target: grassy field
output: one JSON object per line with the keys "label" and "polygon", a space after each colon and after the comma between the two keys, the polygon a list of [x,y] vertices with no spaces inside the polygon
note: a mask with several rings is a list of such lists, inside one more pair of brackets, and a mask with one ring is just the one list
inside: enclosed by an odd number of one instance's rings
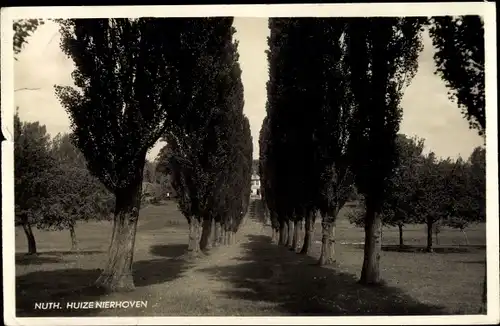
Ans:
{"label": "grassy field", "polygon": [[[480,306],[481,293],[486,257],[486,235],[485,224],[472,226],[467,232],[469,246],[465,245],[464,235],[458,230],[447,228],[443,228],[439,236],[439,245],[434,244],[434,253],[430,254],[425,252],[427,232],[424,225],[414,225],[406,226],[403,232],[405,247],[402,251],[399,247],[399,233],[397,227],[383,227],[383,253],[381,257],[381,269],[382,276],[387,285],[399,288],[420,302],[446,307],[448,311],[455,313],[476,313]],[[362,243],[364,239],[364,229],[353,227],[345,216],[346,208],[341,213],[337,223],[337,243],[348,243],[347,245],[338,244],[337,259],[338,265],[337,269],[360,276],[363,257],[363,244],[356,244],[350,245],[349,243]],[[315,226],[315,237],[316,241],[313,252],[313,256],[319,258],[320,254],[321,224]]]}
{"label": "grassy field", "polygon": [[[195,262],[177,258],[186,251],[188,224],[173,202],[167,205],[146,207],[141,211],[134,255],[134,276],[136,288],[133,294],[106,294],[92,292],[88,286],[96,279],[107,257],[106,253],[112,229],[110,222],[92,222],[79,224],[76,229],[80,251],[68,252],[71,245],[69,232],[51,232],[34,230],[39,252],[38,256],[26,256],[27,246],[22,228],[16,228],[16,301],[18,316],[51,315],[46,311],[33,311],[34,302],[65,300],[80,300],[145,298],[156,302],[155,306],[143,311],[131,310],[121,315],[291,315],[328,314],[333,315],[366,314],[390,314],[477,313],[480,305],[483,275],[485,266],[485,225],[478,225],[467,231],[470,244],[465,247],[463,234],[455,230],[443,229],[435,254],[424,253],[426,235],[424,225],[405,228],[404,236],[407,247],[405,251],[398,251],[398,229],[384,228],[383,235],[384,250],[381,259],[382,276],[386,284],[380,287],[366,288],[357,284],[363,257],[363,230],[350,225],[342,210],[337,223],[337,267],[321,268],[314,265],[320,253],[321,225],[316,225],[312,257],[304,257],[270,243],[270,229],[252,220],[243,228],[237,245],[215,249]],[[74,314],[96,315],[96,310],[80,311]],[[62,311],[51,314],[66,315]],[[113,313],[108,311],[98,315]]]}

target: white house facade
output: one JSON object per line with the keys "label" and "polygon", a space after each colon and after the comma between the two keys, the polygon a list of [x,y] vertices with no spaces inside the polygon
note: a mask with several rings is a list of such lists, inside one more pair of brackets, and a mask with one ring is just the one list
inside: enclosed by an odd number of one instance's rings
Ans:
{"label": "white house facade", "polygon": [[251,179],[251,196],[254,197],[260,198],[261,196],[261,189],[260,176],[257,174],[252,174]]}

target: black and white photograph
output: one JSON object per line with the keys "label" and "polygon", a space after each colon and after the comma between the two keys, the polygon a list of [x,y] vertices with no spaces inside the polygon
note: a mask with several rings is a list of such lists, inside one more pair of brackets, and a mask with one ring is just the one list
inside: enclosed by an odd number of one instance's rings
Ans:
{"label": "black and white photograph", "polygon": [[500,322],[500,297],[495,3],[349,4],[124,6],[108,7],[2,7],[1,115],[2,137],[2,222],[4,321],[5,325],[282,324],[495,324]]}

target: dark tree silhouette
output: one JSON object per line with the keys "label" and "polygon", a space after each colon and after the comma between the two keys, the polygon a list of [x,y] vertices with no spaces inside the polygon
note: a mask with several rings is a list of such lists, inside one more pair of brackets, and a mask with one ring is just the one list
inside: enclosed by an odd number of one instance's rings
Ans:
{"label": "dark tree silhouette", "polygon": [[276,214],[279,227],[279,244],[285,246],[292,242],[289,238],[291,229],[290,222],[292,217],[295,212],[295,208],[291,201],[294,192],[298,187],[294,187],[294,182],[301,183],[296,178],[290,159],[293,149],[289,145],[293,143],[294,135],[288,133],[294,122],[289,117],[286,110],[293,110],[291,94],[293,93],[293,78],[297,62],[293,60],[293,56],[286,54],[297,49],[291,43],[291,37],[296,19],[284,18],[269,18],[270,35],[268,39],[269,48],[267,52],[269,67],[269,80],[267,84],[267,90],[268,96],[266,106],[268,120],[267,125],[268,130],[266,139],[268,143],[263,152],[267,157],[265,161],[267,165],[266,180],[267,186],[273,191],[267,191],[269,197],[272,193],[272,214]]}
{"label": "dark tree silhouette", "polygon": [[[173,176],[173,185],[180,197],[179,204],[190,225],[189,251],[195,253],[208,246],[211,226],[215,220],[217,230],[221,227],[223,232],[234,232],[241,217],[242,203],[241,192],[235,192],[232,182],[241,179],[235,178],[236,171],[232,168],[241,168],[242,164],[251,166],[251,154],[249,163],[241,159],[237,151],[239,144],[244,143],[249,134],[242,131],[244,123],[243,108],[243,87],[241,83],[241,70],[238,63],[237,43],[233,41],[234,29],[232,25],[233,18],[215,18],[193,19],[186,22],[185,29],[189,31],[184,37],[179,59],[184,67],[189,67],[179,79],[179,87],[184,91],[176,110],[169,113],[168,120],[170,128],[163,138],[171,148],[170,165]],[[221,202],[225,203],[229,208],[225,213]],[[250,187],[250,181],[239,186]],[[203,223],[203,232],[201,232],[201,223]]]}
{"label": "dark tree silhouette", "polygon": [[349,19],[345,38],[347,46],[347,60],[350,72],[350,83],[356,105],[352,134],[349,140],[353,145],[349,147],[352,155],[350,159],[356,178],[356,187],[365,197],[366,212],[365,217],[365,245],[363,265],[360,282],[364,284],[372,284],[380,282],[380,271],[381,233],[382,222],[380,214],[388,191],[388,182],[396,165],[397,156],[395,143],[401,117],[400,102],[404,87],[413,77],[418,67],[417,58],[422,48],[421,29],[424,19],[416,18],[355,18]]}
{"label": "dark tree silhouette", "polygon": [[469,122],[470,128],[477,130],[480,135],[484,136],[486,128],[485,95],[485,78],[484,63],[485,59],[484,36],[484,28],[482,18],[474,15],[454,17],[450,16],[432,17],[430,21],[430,34],[436,51],[434,58],[437,66],[436,73],[444,80],[449,91],[450,99],[456,100],[464,116]]}
{"label": "dark tree silhouette", "polygon": [[263,121],[260,131],[259,138],[259,149],[260,147],[259,155],[259,170],[261,185],[261,198],[269,212],[272,231],[272,241],[276,242],[278,241],[279,225],[275,203],[275,197],[276,195],[272,186],[273,178],[273,170],[274,165],[272,161],[274,157],[273,156],[270,130],[269,127],[269,116],[266,116]]}
{"label": "dark tree silhouette", "polygon": [[73,76],[76,88],[56,86],[56,94],[70,116],[74,142],[86,158],[90,170],[116,197],[113,233],[109,250],[109,259],[96,285],[112,291],[130,289],[134,287],[132,272],[133,253],[141,200],[143,171],[146,153],[165,131],[167,115],[171,101],[177,95],[176,72],[173,64],[178,56],[179,37],[183,19],[145,19],[81,19],[60,21],[62,35],[61,48],[74,62],[76,66]]}
{"label": "dark tree silhouette", "polygon": [[321,60],[314,69],[321,73],[324,81],[319,97],[323,100],[317,104],[315,119],[312,123],[315,129],[314,133],[315,165],[315,178],[319,180],[319,192],[316,202],[322,217],[322,241],[321,254],[319,260],[319,265],[327,265],[335,262],[335,221],[340,210],[348,199],[353,189],[354,178],[348,156],[348,147],[352,124],[352,117],[354,109],[352,95],[349,84],[348,67],[345,61],[345,45],[341,42],[346,26],[346,20],[336,19],[323,19],[318,22],[318,27],[323,31],[323,35],[316,40],[316,46],[321,56]]}
{"label": "dark tree silhouette", "polygon": [[27,39],[35,32],[38,27],[44,24],[44,21],[41,19],[23,19],[14,21],[13,25],[14,33],[13,42],[13,46],[14,54],[19,54],[22,50],[23,46],[27,43]]}

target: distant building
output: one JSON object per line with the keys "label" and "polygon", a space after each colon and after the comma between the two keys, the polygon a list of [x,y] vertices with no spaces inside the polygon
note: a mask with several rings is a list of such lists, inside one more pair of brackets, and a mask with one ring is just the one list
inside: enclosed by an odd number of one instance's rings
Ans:
{"label": "distant building", "polygon": [[257,174],[252,174],[251,179],[251,196],[260,198],[261,196],[261,189],[260,176]]}

